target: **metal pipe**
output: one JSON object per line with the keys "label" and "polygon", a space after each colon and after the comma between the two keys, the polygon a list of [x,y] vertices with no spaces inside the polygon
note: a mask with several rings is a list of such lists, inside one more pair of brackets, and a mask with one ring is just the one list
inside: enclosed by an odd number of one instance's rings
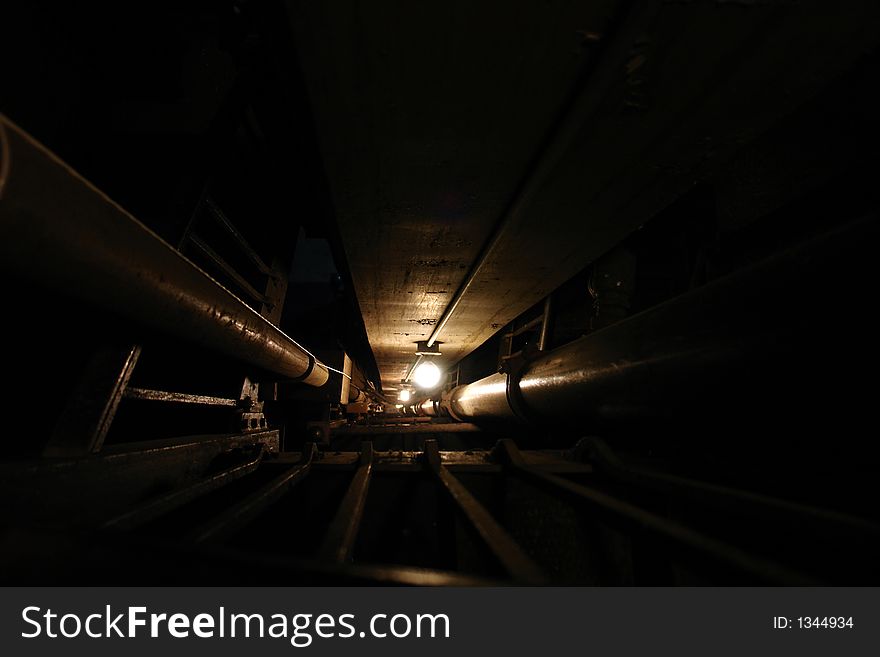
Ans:
{"label": "metal pipe", "polygon": [[0,261],[4,267],[64,293],[68,293],[141,324],[212,349],[287,378],[296,379],[313,386],[322,386],[328,379],[328,369],[310,353],[219,284],[6,118],[0,116]]}
{"label": "metal pipe", "polygon": [[615,32],[598,45],[604,51],[596,56],[597,65],[590,73],[589,78],[569,105],[558,122],[552,135],[536,158],[535,163],[520,186],[513,200],[504,213],[468,274],[439,319],[426,343],[428,347],[432,346],[494,251],[503,240],[509,227],[517,221],[530,205],[534,197],[556,170],[558,164],[569,150],[581,128],[606,97],[604,90],[617,83],[622,66],[631,56],[632,43],[647,27],[664,4],[656,0],[625,3]]}
{"label": "metal pipe", "polygon": [[579,428],[606,427],[628,421],[689,420],[724,417],[732,420],[763,409],[781,417],[783,405],[819,408],[821,396],[840,395],[847,381],[846,365],[855,356],[872,363],[871,337],[877,323],[856,312],[859,322],[837,317],[834,325],[817,321],[817,300],[833,298],[837,308],[858,308],[870,294],[871,281],[863,275],[863,264],[870,261],[879,228],[874,217],[868,217],[732,274],[540,356],[508,374],[499,373],[454,389],[441,404],[456,419],[475,422],[523,420],[551,424],[576,424]]}
{"label": "metal pipe", "polygon": [[413,363],[404,379],[404,382],[409,382],[411,379],[417,367],[420,365],[424,358],[424,356],[419,355]]}
{"label": "metal pipe", "polygon": [[543,320],[543,317],[536,317],[525,324],[503,335],[504,338],[511,338],[516,337],[536,327],[540,326]]}
{"label": "metal pipe", "polygon": [[404,404],[402,410],[406,414],[411,413],[414,415],[422,417],[437,417],[440,415],[438,403],[431,399],[426,399]]}

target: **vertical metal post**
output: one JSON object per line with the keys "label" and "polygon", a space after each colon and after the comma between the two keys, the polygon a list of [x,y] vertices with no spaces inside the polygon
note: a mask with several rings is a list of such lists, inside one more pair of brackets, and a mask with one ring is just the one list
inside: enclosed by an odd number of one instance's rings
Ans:
{"label": "vertical metal post", "polygon": [[552,319],[553,306],[552,293],[545,298],[542,323],[537,345],[537,349],[540,351],[545,351],[547,347],[548,336]]}
{"label": "vertical metal post", "polygon": [[349,402],[351,373],[352,369],[352,361],[347,353],[343,353],[343,366],[342,370],[343,372],[341,384],[340,399],[340,404],[348,404]]}

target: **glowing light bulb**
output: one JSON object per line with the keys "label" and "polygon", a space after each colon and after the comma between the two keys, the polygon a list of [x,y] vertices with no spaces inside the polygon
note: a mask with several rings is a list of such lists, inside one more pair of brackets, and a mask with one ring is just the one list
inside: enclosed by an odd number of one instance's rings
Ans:
{"label": "glowing light bulb", "polygon": [[407,389],[402,389],[399,393],[399,402],[408,402],[411,398],[411,392]]}
{"label": "glowing light bulb", "polygon": [[421,388],[428,389],[435,387],[441,379],[442,373],[439,367],[431,361],[427,361],[420,364],[415,370],[413,374],[413,379],[416,385]]}

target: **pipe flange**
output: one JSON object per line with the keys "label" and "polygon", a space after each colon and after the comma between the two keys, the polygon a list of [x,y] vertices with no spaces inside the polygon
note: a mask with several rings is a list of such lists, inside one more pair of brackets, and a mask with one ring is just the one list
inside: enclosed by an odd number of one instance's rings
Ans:
{"label": "pipe flange", "polygon": [[523,374],[531,361],[528,355],[521,354],[505,360],[500,369],[500,373],[506,374],[506,396],[507,402],[514,415],[523,423],[531,425],[537,424],[523,397],[520,387],[520,382]]}
{"label": "pipe flange", "polygon": [[304,381],[309,378],[313,372],[315,368],[317,362],[315,357],[308,353],[308,364],[307,368],[303,374],[297,377],[285,379],[288,382],[295,383]]}

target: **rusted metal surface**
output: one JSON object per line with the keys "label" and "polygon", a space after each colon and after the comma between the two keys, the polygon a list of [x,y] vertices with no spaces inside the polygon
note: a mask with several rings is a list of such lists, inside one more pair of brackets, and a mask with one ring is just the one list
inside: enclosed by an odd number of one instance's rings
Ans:
{"label": "rusted metal surface", "polygon": [[328,381],[328,370],[308,352],[198,268],[6,118],[0,116],[0,127],[7,152],[5,165],[7,170],[0,201],[0,261],[3,267],[124,316],[146,326],[204,346],[279,375],[319,387]]}
{"label": "rusted metal surface", "polygon": [[127,388],[124,394],[124,398],[145,401],[154,401],[198,405],[234,407],[239,406],[240,402],[234,399],[157,390],[138,388]]}

